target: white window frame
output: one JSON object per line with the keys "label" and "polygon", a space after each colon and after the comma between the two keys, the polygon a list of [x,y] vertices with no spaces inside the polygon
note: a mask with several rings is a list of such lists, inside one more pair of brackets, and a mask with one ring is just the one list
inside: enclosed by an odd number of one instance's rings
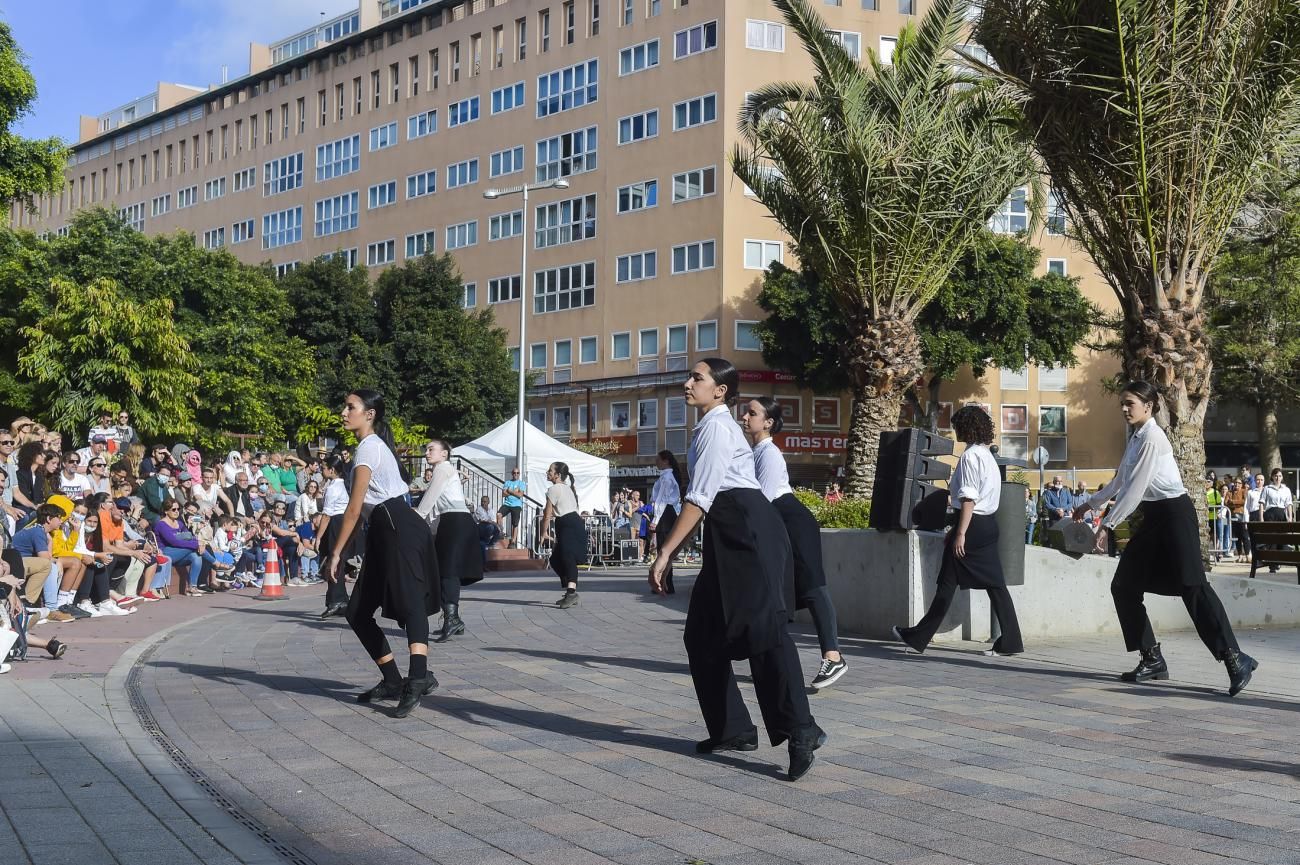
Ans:
{"label": "white window frame", "polygon": [[[536,270],[533,274],[533,314],[540,315],[592,307],[596,304],[596,290],[598,283],[595,260]],[[553,277],[555,285],[554,290],[541,290],[541,284],[548,281]],[[574,280],[575,274],[580,276],[581,283],[575,287]],[[562,287],[567,279],[569,287]],[[575,296],[579,302],[574,303]]]}
{"label": "white window frame", "polygon": [[760,323],[758,320],[736,320],[733,324],[733,344],[736,351],[762,352],[761,341],[756,339],[758,346],[754,348],[748,348],[740,346],[740,334],[742,325],[754,326]]}
{"label": "white window frame", "polygon": [[[634,213],[658,207],[658,181],[654,178],[633,182],[618,188],[616,202],[617,214]],[[642,203],[640,207],[632,206],[634,198],[638,191],[636,187],[640,187],[639,191]],[[651,187],[654,191],[654,202],[649,204],[644,203],[647,199]],[[628,206],[624,207],[625,192]]]}
{"label": "white window frame", "polygon": [[[579,337],[578,354],[578,364],[583,365],[599,363],[599,336],[591,335]],[[592,360],[583,360],[583,350],[585,345],[590,345],[594,348]]]}
{"label": "white window frame", "polygon": [[[654,279],[658,277],[657,262],[657,250],[652,249],[618,255],[615,260],[615,284],[625,284]],[[634,262],[639,262],[639,276],[633,276],[634,267]],[[624,262],[626,262],[627,277],[622,276]]]}
{"label": "white window frame", "polygon": [[372,185],[368,187],[367,196],[367,210],[379,209],[396,204],[398,200],[396,179],[387,181]]}
{"label": "white window frame", "polygon": [[[619,77],[625,77],[655,68],[660,65],[660,40],[656,38],[621,49],[619,55]],[[638,66],[638,49],[641,62]],[[653,59],[650,57],[653,49]]]}
{"label": "white window frame", "polygon": [[525,150],[522,144],[492,153],[489,158],[489,178],[495,178],[525,171]]}
{"label": "white window frame", "polygon": [[[632,356],[631,333],[630,331],[611,332],[610,353],[610,361],[626,361],[631,360]],[[617,351],[617,338],[624,337],[627,341],[627,351],[626,355],[620,356]]]}
{"label": "white window frame", "polygon": [[[671,252],[671,275],[678,275],[714,269],[717,265],[716,242],[713,238],[673,246]],[[702,265],[694,268],[688,267],[691,247],[698,247],[697,255]],[[678,249],[683,250],[686,266],[680,269],[677,266],[677,253]],[[707,265],[702,264],[706,247],[711,251],[712,262]]]}
{"label": "white window frame", "polygon": [[[713,92],[677,102],[673,107],[673,132],[680,132],[717,122],[717,93]],[[693,103],[699,103],[700,120],[692,123],[690,115]],[[679,123],[679,109],[685,108],[686,118],[684,123]],[[706,108],[712,105],[712,117],[705,120]]]}
{"label": "white window frame", "polygon": [[433,228],[428,230],[406,235],[404,243],[404,258],[408,259],[417,258],[423,255],[436,252],[436,232]]}
{"label": "white window frame", "polygon": [[[785,26],[781,23],[758,19],[746,19],[746,28],[745,47],[752,50],[781,53],[785,51]],[[755,39],[759,32],[761,26],[761,38]]]}
{"label": "white window frame", "polygon": [[437,133],[437,109],[432,109],[410,116],[407,120],[407,140],[412,141]]}
{"label": "white window frame", "polygon": [[[523,210],[517,210],[509,212],[496,214],[489,217],[489,242],[508,239],[522,235],[523,229]],[[508,226],[510,232],[504,233],[500,231],[500,226]]]}
{"label": "white window frame", "polygon": [[[697,24],[674,33],[674,61],[681,60],[709,51],[718,49],[719,29],[718,20],[714,20]],[[690,41],[692,33],[696,31],[700,32],[699,47],[693,49]],[[680,44],[683,36],[686,41],[685,48]],[[712,44],[708,44],[711,33]]]}
{"label": "white window frame", "polygon": [[[395,238],[374,242],[367,245],[367,266],[381,266],[396,261],[396,249]],[[380,260],[380,252],[384,253],[383,260]]]}
{"label": "white window frame", "polygon": [[[478,239],[478,220],[476,219],[447,226],[445,230],[445,237],[444,250],[449,252],[458,249],[467,248],[477,245]],[[460,243],[460,236],[463,232],[465,236],[465,243]]]}
{"label": "white window frame", "polygon": [[406,200],[428,196],[437,193],[437,169],[431,169],[426,171],[408,175],[406,179]]}
{"label": "white window frame", "polygon": [[[716,165],[683,171],[673,175],[672,182],[672,204],[678,204],[714,195],[717,191],[717,176]],[[691,190],[691,179],[692,175],[698,175],[697,187],[701,191],[697,194],[689,194]],[[683,187],[686,193],[679,197],[679,184]]]}
{"label": "white window frame", "polygon": [[373,152],[390,148],[399,143],[397,121],[370,128],[368,137],[369,145],[368,151]]}
{"label": "white window frame", "polygon": [[[644,112],[624,116],[619,118],[617,122],[617,146],[623,146],[659,137],[659,114],[658,109],[651,109]],[[638,120],[640,124],[640,134],[638,134]]]}
{"label": "white window frame", "polygon": [[[774,261],[778,263],[783,263],[783,254],[784,244],[780,241],[745,238],[743,249],[743,269],[764,271]],[[752,266],[749,262],[749,253],[752,245],[757,245],[760,258],[764,263],[760,266]],[[776,253],[774,257],[769,254],[773,246]]]}

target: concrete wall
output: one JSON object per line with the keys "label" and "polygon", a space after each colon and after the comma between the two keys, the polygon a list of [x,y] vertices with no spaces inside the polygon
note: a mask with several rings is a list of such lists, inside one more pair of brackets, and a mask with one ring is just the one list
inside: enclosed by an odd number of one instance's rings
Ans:
{"label": "concrete wall", "polygon": [[[828,588],[834,600],[841,633],[877,639],[891,639],[891,626],[915,624],[932,601],[944,537],[939,533],[828,529],[821,532]],[[1026,548],[1025,585],[1010,587],[1026,643],[1065,636],[1120,634],[1109,589],[1118,560],[1091,555],[1075,560],[1048,548]],[[1300,586],[1263,580],[1211,575],[1210,580],[1236,628],[1300,625]],[[935,641],[991,640],[991,615],[986,593],[961,591]],[[1193,629],[1180,598],[1148,595],[1146,605],[1156,632]],[[806,612],[799,613],[800,622],[810,622]]]}

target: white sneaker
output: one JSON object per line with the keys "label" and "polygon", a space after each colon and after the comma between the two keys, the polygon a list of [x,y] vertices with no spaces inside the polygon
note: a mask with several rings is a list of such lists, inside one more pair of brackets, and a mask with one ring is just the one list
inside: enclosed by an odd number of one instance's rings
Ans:
{"label": "white sneaker", "polygon": [[4,674],[9,672],[12,668],[10,663],[0,663],[0,674]]}
{"label": "white sneaker", "polygon": [[97,606],[107,615],[116,616],[120,616],[129,615],[135,611],[132,609],[126,609],[121,607],[116,603],[110,599],[105,601]]}
{"label": "white sneaker", "polygon": [[78,608],[86,612],[92,617],[100,617],[108,614],[96,605],[91,603],[89,599],[85,599],[78,604]]}

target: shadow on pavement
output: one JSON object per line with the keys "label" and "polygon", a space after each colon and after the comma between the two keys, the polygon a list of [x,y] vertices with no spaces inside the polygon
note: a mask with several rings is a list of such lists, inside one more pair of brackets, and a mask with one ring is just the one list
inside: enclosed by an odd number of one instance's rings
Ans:
{"label": "shadow on pavement", "polygon": [[1172,760],[1210,767],[1250,772],[1266,772],[1300,777],[1300,764],[1287,763],[1279,761],[1267,761],[1199,754],[1179,753],[1167,753],[1162,756]]}
{"label": "shadow on pavement", "polygon": [[228,667],[220,667],[186,662],[164,661],[151,661],[146,666],[153,668],[168,668],[182,674],[232,685],[243,683],[257,685],[269,690],[312,696],[324,696],[333,699],[349,698],[365,688],[352,683],[317,677],[305,677],[300,675],[268,674]]}
{"label": "shadow on pavement", "polygon": [[485,647],[483,651],[532,657],[545,658],[590,668],[601,666],[617,666],[657,673],[689,675],[689,667],[684,663],[678,663],[648,659],[551,651],[538,649]]}

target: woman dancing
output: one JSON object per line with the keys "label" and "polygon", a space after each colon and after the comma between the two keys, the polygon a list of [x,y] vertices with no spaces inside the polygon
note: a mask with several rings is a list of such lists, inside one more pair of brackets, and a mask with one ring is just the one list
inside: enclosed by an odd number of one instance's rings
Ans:
{"label": "woman dancing", "polygon": [[434,468],[433,475],[416,511],[429,522],[434,532],[441,592],[442,626],[436,642],[446,642],[451,636],[465,634],[465,625],[459,614],[460,589],[483,579],[483,555],[480,547],[478,527],[467,505],[460,476],[450,462],[451,447],[445,440],[435,439],[426,444],[425,461]]}
{"label": "woman dancing", "polygon": [[788,744],[790,760],[787,778],[793,782],[807,773],[826,737],[811,715],[796,648],[787,630],[788,610],[793,610],[791,549],[781,517],[763,494],[755,476],[753,454],[729,411],[739,385],[739,371],[726,359],[708,358],[694,365],[685,383],[685,401],[701,412],[688,453],[689,485],[682,511],[649,574],[650,586],[663,594],[665,574],[673,556],[706,514],[704,560],[691,594],[683,637],[691,673],[709,737],[696,745],[697,753],[757,750],[758,736],[736,682],[732,660],[749,659],[755,689],[771,745]]}
{"label": "woman dancing", "polygon": [[1168,679],[1168,666],[1155,639],[1143,601],[1144,592],[1181,597],[1201,639],[1217,660],[1224,662],[1229,678],[1228,696],[1236,696],[1249,682],[1258,662],[1240,651],[1227,614],[1206,577],[1202,562],[1198,511],[1186,491],[1167,436],[1153,417],[1159,405],[1159,391],[1147,381],[1130,381],[1120,394],[1120,407],[1130,434],[1119,469],[1113,480],[1073,511],[1077,521],[1091,508],[1098,508],[1113,497],[1116,502],[1101,520],[1111,530],[1136,510],[1143,519],[1122,553],[1110,587],[1127,651],[1141,652],[1137,668],[1120,676],[1121,681],[1133,682]]}
{"label": "woman dancing", "polygon": [[[439,582],[433,536],[406,500],[410,478],[398,462],[387,422],[383,397],[376,391],[362,388],[348,393],[342,412],[342,426],[359,439],[352,467],[350,496],[327,566],[327,578],[333,583],[344,579],[341,559],[361,518],[368,518],[364,563],[347,608],[347,621],[383,676],[381,682],[356,697],[359,702],[399,698],[393,717],[404,717],[439,684],[427,669],[428,617],[439,605]],[[386,637],[374,619],[376,610],[405,630],[410,651],[409,676],[403,681]]]}
{"label": "woman dancing", "polygon": [[953,415],[951,423],[958,440],[967,444],[950,482],[950,507],[958,512],[956,527],[946,536],[936,594],[927,613],[913,628],[893,627],[894,636],[914,652],[921,653],[926,649],[950,608],[957,589],[981,588],[987,591],[993,612],[1003,633],[984,655],[999,656],[1018,654],[1024,650],[1017,616],[1005,579],[997,549],[999,533],[995,515],[1000,502],[1001,482],[999,469],[989,447],[993,439],[993,426],[990,416],[979,406],[964,406]]}
{"label": "woman dancing", "polygon": [[[652,489],[650,503],[654,511],[649,528],[655,540],[657,556],[662,555],[664,544],[671,532],[681,508],[681,490],[683,479],[679,465],[672,451],[664,449],[657,454],[657,465],[660,470],[660,474]],[[669,560],[664,579],[665,594],[675,594],[672,562]]]}
{"label": "woman dancing", "polygon": [[[317,532],[320,538],[319,560],[328,563],[336,549],[345,568],[348,559],[352,558],[356,537],[356,532],[346,549],[338,549],[337,542],[349,500],[349,495],[344,476],[346,465],[342,457],[337,454],[332,454],[325,457],[322,463],[322,472],[326,482],[322,507],[317,519]],[[328,580],[325,598],[325,610],[321,615],[322,619],[344,615],[348,604],[348,595],[345,578],[341,573],[339,578]]]}
{"label": "woman dancing", "polygon": [[551,484],[546,494],[546,502],[541,525],[541,537],[545,538],[553,521],[555,528],[555,540],[549,562],[561,580],[565,593],[557,602],[556,606],[563,609],[575,606],[579,601],[577,589],[578,563],[587,557],[588,541],[585,524],[579,513],[574,481],[566,463],[556,461],[548,467],[546,478]]}
{"label": "woman dancing", "polygon": [[783,429],[782,408],[773,397],[749,400],[745,407],[742,422],[746,436],[752,444],[756,476],[764,494],[782,517],[790,542],[794,568],[796,607],[808,609],[815,625],[822,654],[822,665],[810,685],[817,690],[830,686],[846,672],[847,665],[839,651],[836,614],[827,588],[822,562],[820,527],[810,511],[793,494],[784,457],[771,436]]}

